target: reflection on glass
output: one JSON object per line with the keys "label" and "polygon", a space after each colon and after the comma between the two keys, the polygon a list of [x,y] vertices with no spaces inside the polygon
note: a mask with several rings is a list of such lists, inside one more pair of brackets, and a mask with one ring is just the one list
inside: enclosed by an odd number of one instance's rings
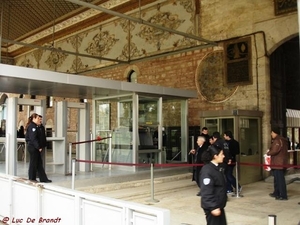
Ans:
{"label": "reflection on glass", "polygon": [[205,125],[208,129],[210,135],[212,135],[213,132],[218,131],[218,119],[206,119],[205,121]]}
{"label": "reflection on glass", "polygon": [[259,154],[259,146],[258,127],[259,129],[258,119],[242,118],[241,117],[240,121],[247,121],[246,123],[244,122],[241,124],[239,129],[240,131],[240,144],[241,154],[242,156],[257,155]]}

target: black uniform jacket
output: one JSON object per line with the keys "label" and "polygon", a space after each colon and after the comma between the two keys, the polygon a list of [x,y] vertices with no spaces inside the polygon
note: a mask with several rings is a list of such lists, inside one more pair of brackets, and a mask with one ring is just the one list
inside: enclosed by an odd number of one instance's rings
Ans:
{"label": "black uniform jacket", "polygon": [[43,149],[44,148],[47,146],[47,142],[45,128],[42,123],[39,127],[38,139],[39,139],[40,145]]}
{"label": "black uniform jacket", "polygon": [[236,154],[237,156],[240,152],[240,149],[239,142],[234,139],[232,139],[230,140],[226,141],[229,147],[229,156],[232,158],[230,158],[232,161],[232,163],[236,162]]}
{"label": "black uniform jacket", "polygon": [[204,210],[208,210],[211,211],[218,208],[223,208],[226,206],[227,198],[227,189],[226,182],[224,174],[223,169],[222,167],[217,166],[210,162],[210,163],[204,165],[200,173],[200,177],[201,199],[201,206]]}
{"label": "black uniform jacket", "polygon": [[25,137],[27,144],[32,146],[37,149],[39,149],[41,148],[39,138],[39,127],[33,122],[31,122],[28,126],[27,128]]}

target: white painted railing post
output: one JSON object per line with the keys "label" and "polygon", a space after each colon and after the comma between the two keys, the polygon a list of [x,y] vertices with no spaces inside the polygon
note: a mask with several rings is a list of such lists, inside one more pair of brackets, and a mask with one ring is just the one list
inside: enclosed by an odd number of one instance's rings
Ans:
{"label": "white painted railing post", "polygon": [[268,215],[268,225],[276,225],[276,215]]}

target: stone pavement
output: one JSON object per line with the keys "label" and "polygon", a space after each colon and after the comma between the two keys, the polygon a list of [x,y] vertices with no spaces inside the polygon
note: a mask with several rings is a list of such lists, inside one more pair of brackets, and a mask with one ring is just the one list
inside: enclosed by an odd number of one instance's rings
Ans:
{"label": "stone pavement", "polygon": [[[121,199],[154,206],[169,209],[171,213],[171,225],[199,225],[206,224],[203,211],[200,207],[200,197],[196,196],[198,189],[195,183],[191,181],[191,173],[180,174],[154,178],[154,194],[151,198],[151,187],[149,178],[139,180],[108,184],[97,184],[86,187],[80,187],[75,189],[87,192],[93,193],[118,199]],[[229,200],[225,209],[228,225],[268,225],[268,215],[276,215],[277,221],[276,225],[298,225],[300,221],[300,205],[297,203],[300,202],[300,189],[299,174],[292,174],[286,176],[287,181],[288,201],[280,201],[268,196],[273,190],[273,185],[272,176],[264,181],[243,185],[242,193],[243,197],[229,196]],[[152,201],[157,199],[159,202]]]}

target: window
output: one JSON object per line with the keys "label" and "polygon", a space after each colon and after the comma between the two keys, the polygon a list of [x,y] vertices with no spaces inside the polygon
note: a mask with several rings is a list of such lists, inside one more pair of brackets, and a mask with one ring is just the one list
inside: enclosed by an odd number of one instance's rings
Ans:
{"label": "window", "polygon": [[137,83],[137,73],[133,70],[131,70],[128,76],[128,81],[133,83]]}

